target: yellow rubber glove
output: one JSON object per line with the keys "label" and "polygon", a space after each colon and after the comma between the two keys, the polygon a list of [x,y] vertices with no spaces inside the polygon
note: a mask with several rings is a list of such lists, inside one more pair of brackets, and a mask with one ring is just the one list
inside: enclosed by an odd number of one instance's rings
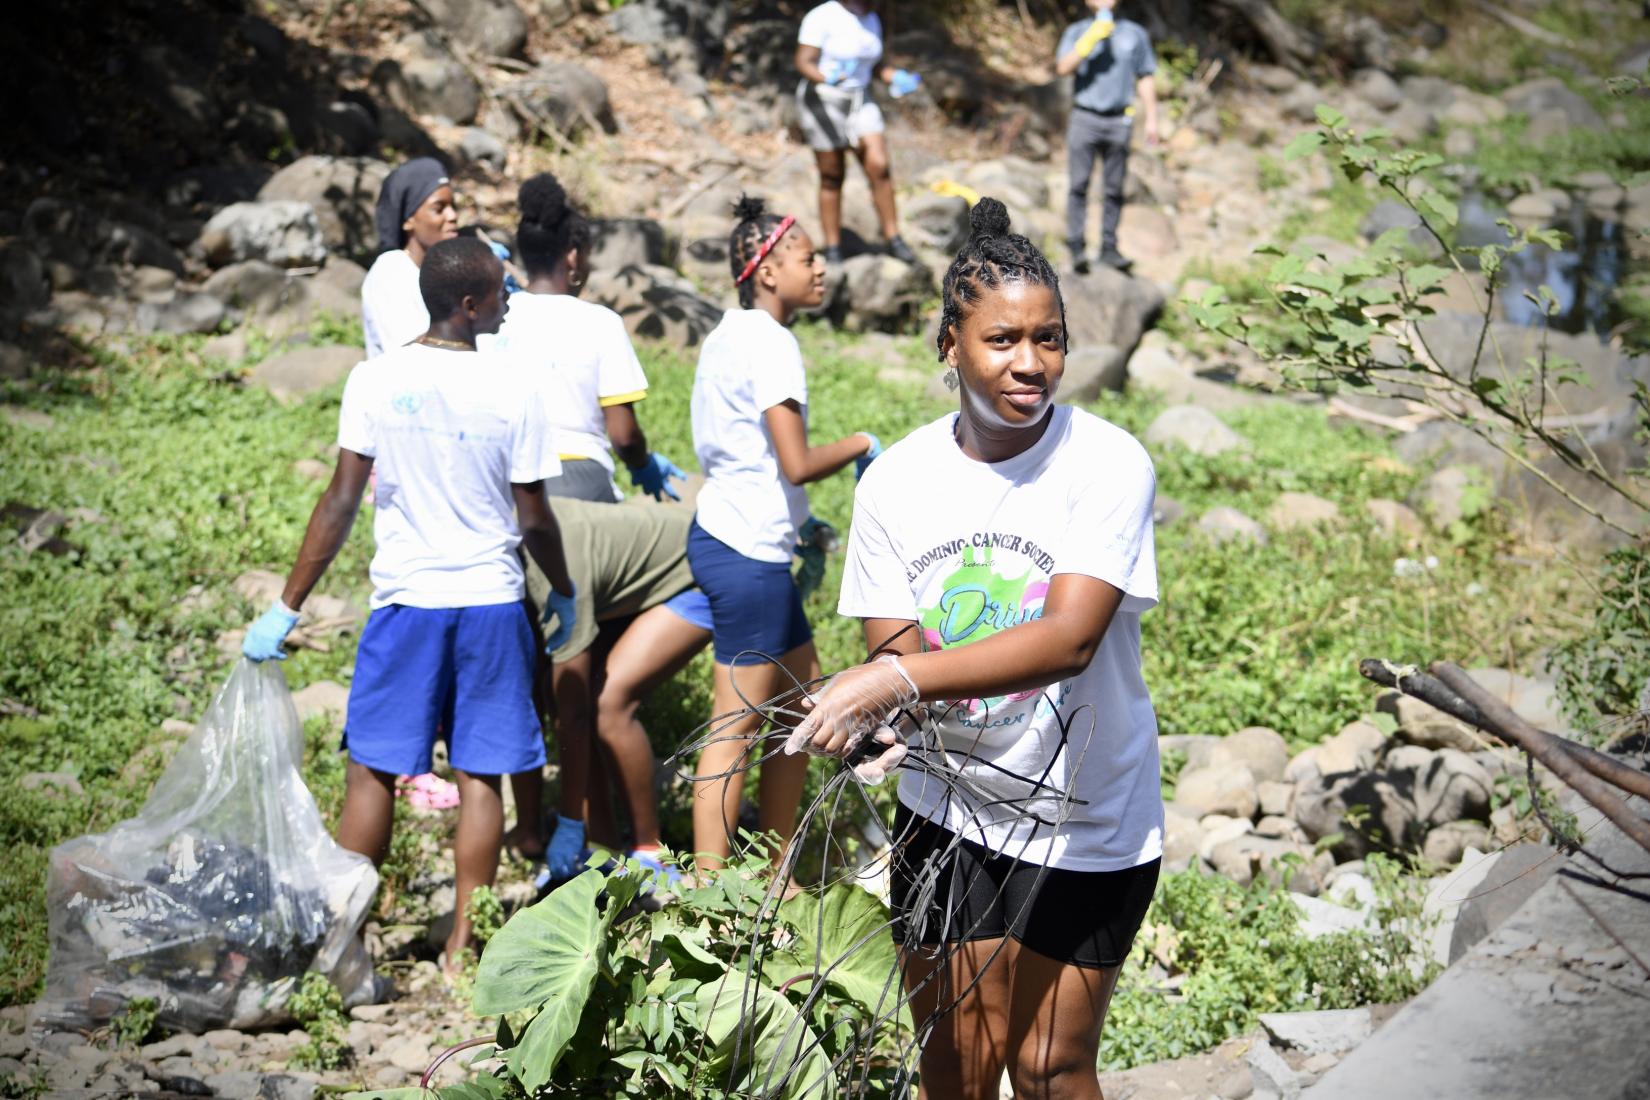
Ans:
{"label": "yellow rubber glove", "polygon": [[1115,22],[1108,20],[1095,19],[1088,30],[1083,34],[1077,42],[1075,48],[1080,55],[1087,57],[1097,48],[1099,44],[1110,36],[1115,28]]}

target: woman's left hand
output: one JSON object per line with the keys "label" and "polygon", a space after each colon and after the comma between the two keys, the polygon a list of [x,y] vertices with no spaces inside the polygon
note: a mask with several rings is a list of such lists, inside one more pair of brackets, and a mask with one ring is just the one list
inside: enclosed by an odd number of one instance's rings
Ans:
{"label": "woman's left hand", "polygon": [[792,754],[803,751],[813,754],[847,758],[868,737],[895,721],[899,711],[915,707],[919,701],[918,692],[893,655],[886,654],[871,662],[845,670],[832,677],[823,690],[811,698],[811,710],[787,739],[786,752]]}

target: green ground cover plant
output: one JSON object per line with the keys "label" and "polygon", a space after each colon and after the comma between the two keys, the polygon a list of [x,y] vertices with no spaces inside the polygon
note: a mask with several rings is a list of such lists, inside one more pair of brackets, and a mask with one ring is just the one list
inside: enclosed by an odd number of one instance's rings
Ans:
{"label": "green ground cover plant", "polygon": [[[224,378],[224,366],[200,359],[197,340],[156,338],[97,352],[90,367],[7,385],[2,400],[51,417],[50,423],[15,423],[0,441],[0,500],[98,514],[69,528],[70,555],[0,548],[0,692],[1,782],[14,794],[0,806],[0,918],[4,919],[0,1001],[19,1003],[37,995],[46,959],[44,888],[46,851],[64,839],[107,828],[136,810],[165,759],[162,720],[197,714],[220,684],[232,657],[214,646],[218,632],[243,626],[258,611],[230,592],[230,581],[249,568],[287,568],[320,486],[291,469],[298,458],[324,458],[335,431],[337,389],[289,405]],[[1147,670],[1165,732],[1223,733],[1254,723],[1271,724],[1299,745],[1316,741],[1369,707],[1352,667],[1369,650],[1413,661],[1439,651],[1516,667],[1533,653],[1545,608],[1566,599],[1547,571],[1516,572],[1497,559],[1504,539],[1490,511],[1458,543],[1438,546],[1439,568],[1417,578],[1394,578],[1393,561],[1410,551],[1364,521],[1363,502],[1374,496],[1402,497],[1424,473],[1395,464],[1383,439],[1330,422],[1318,408],[1276,405],[1229,415],[1251,444],[1246,457],[1210,459],[1172,451],[1158,456],[1160,494],[1180,500],[1190,517],[1219,502],[1259,515],[1285,489],[1314,491],[1340,504],[1345,522],[1318,534],[1276,535],[1265,549],[1216,546],[1183,519],[1158,532],[1162,604],[1144,619]],[[947,409],[909,378],[934,368],[930,343],[918,336],[896,341],[898,361],[870,360],[853,338],[804,325],[800,331],[811,373],[811,431],[821,440],[868,429],[890,443]],[[693,367],[690,356],[642,348],[654,388],[641,413],[654,447],[693,468],[687,413]],[[709,658],[704,656],[650,702],[644,717],[662,755],[674,751],[709,714]],[[824,667],[829,672],[864,659],[858,626],[834,615],[842,558],[836,555],[809,606]],[[319,719],[308,727],[307,774],[324,814],[336,813],[343,786],[335,730]],[[325,583],[326,590],[365,606],[371,544],[367,510]],[[290,685],[349,679],[354,647],[346,637],[326,653],[300,649],[284,665]],[[387,867],[381,909],[430,868],[419,830],[402,827]],[[846,534],[851,523],[852,477],[838,476],[810,489],[814,511]],[[1105,398],[1095,410],[1138,433],[1160,409],[1155,398]],[[85,795],[17,789],[20,776],[35,771],[69,771]],[[666,829],[679,844],[687,838],[685,793],[678,788],[666,803]]]}

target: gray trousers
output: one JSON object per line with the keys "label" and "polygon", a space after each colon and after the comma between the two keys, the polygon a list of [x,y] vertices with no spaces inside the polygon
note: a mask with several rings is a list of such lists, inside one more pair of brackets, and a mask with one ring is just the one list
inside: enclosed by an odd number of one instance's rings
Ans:
{"label": "gray trousers", "polygon": [[1101,250],[1116,250],[1117,232],[1122,210],[1132,119],[1127,115],[1107,116],[1073,108],[1068,125],[1068,164],[1067,243],[1074,260],[1083,255],[1088,194],[1096,155],[1102,162],[1102,211]]}

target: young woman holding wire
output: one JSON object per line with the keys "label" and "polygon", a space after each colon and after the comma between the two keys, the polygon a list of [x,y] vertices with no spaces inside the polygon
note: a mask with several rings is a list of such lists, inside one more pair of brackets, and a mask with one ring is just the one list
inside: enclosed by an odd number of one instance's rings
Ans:
{"label": "young woman holding wire", "polygon": [[1097,1046],[1112,990],[1155,888],[1163,824],[1153,708],[1141,675],[1139,619],[1157,595],[1152,530],[1154,471],[1144,448],[1123,430],[1086,412],[1054,403],[1067,349],[1064,311],[1056,274],[1034,245],[1011,231],[1003,204],[983,198],[972,214],[973,233],[945,276],[939,350],[960,384],[960,408],[892,446],[858,486],[839,611],[861,619],[873,660],[832,677],[790,739],[789,748],[853,760],[862,780],[902,767],[891,870],[894,924],[912,1016],[928,1031],[921,1054],[921,1097],[960,1100],[994,1099],[1005,1067],[1017,1098],[1099,1100]]}

